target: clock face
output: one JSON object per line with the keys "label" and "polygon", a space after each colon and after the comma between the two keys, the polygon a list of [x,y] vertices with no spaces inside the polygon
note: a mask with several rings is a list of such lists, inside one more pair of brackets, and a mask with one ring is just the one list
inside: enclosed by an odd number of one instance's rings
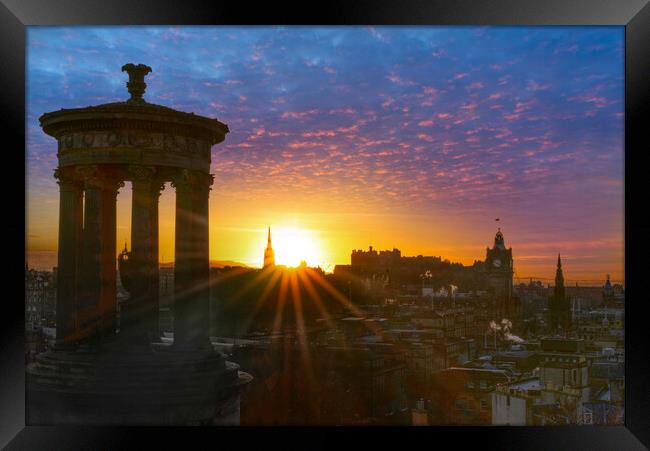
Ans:
{"label": "clock face", "polygon": [[498,268],[501,267],[501,261],[498,259],[494,259],[493,261],[493,265]]}

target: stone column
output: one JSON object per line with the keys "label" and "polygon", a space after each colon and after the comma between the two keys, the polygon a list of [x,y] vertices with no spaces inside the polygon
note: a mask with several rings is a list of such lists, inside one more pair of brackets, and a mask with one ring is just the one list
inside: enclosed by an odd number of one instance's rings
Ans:
{"label": "stone column", "polygon": [[58,251],[57,276],[56,321],[56,342],[58,346],[74,340],[76,332],[77,296],[78,275],[77,271],[79,264],[79,244],[81,240],[83,207],[83,185],[74,178],[71,170],[59,168],[54,174],[60,189],[59,224]]}
{"label": "stone column", "polygon": [[157,254],[158,242],[158,199],[160,191],[160,183],[156,178],[156,167],[135,165],[128,168],[133,184],[131,241],[132,245],[131,256],[131,263],[133,270],[133,285],[125,311],[125,323],[124,332],[131,340],[140,344],[148,344],[152,341],[159,339],[157,330],[158,304],[158,259]]}
{"label": "stone column", "polygon": [[116,253],[117,249],[116,236],[116,199],[119,188],[124,186],[122,180],[112,179],[104,179],[101,194],[101,232],[102,236],[101,245],[100,277],[101,281],[100,301],[101,329],[102,335],[111,335],[115,333],[117,323],[116,319],[117,309],[117,288]]}
{"label": "stone column", "polygon": [[175,269],[174,274],[174,347],[181,349],[196,349],[209,347],[209,267],[208,200],[212,175],[193,171],[182,170],[174,178],[172,184],[176,189]]}
{"label": "stone column", "polygon": [[153,209],[153,213],[151,226],[152,248],[152,253],[151,260],[156,263],[152,266],[151,288],[151,299],[155,312],[152,317],[152,336],[154,341],[160,341],[160,292],[159,237],[159,198],[164,187],[164,182],[158,180],[152,184],[152,194],[154,198]]}
{"label": "stone column", "polygon": [[83,238],[81,249],[81,265],[79,269],[79,328],[81,336],[99,336],[113,333],[115,329],[116,301],[116,199],[117,191],[122,182],[95,165],[77,167],[77,172],[84,180],[85,192]]}

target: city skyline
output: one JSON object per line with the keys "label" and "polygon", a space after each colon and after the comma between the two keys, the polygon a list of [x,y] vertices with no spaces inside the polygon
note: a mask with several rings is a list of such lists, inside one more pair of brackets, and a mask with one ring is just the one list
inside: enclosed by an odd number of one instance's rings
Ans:
{"label": "city skyline", "polygon": [[[623,31],[615,27],[454,27],[326,27],[312,28],[224,27],[97,27],[89,28],[29,28],[28,37],[27,253],[31,263],[39,253],[56,257],[58,189],[51,173],[56,164],[56,143],[40,131],[37,119],[44,111],[123,100],[125,78],[115,77],[116,61],[145,61],[153,67],[145,100],[221,119],[232,129],[222,145],[213,149],[212,171],[216,176],[210,202],[210,259],[239,261],[261,267],[268,223],[272,226],[278,264],[284,259],[283,243],[311,251],[306,263],[326,267],[348,262],[352,248],[401,249],[404,255],[434,255],[466,264],[482,259],[496,229],[493,218],[500,217],[507,245],[513,248],[516,277],[552,278],[557,252],[562,254],[568,280],[623,280]],[[166,189],[160,199],[160,256],[167,261],[173,260],[173,190]],[[127,184],[118,197],[118,244],[129,238],[130,188]],[[209,45],[223,41],[228,44],[214,51]]]}

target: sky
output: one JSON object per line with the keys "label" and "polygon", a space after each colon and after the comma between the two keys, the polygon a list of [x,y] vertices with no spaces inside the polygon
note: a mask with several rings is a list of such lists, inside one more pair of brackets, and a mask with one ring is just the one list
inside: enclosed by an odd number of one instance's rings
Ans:
{"label": "sky", "polygon": [[[332,270],[334,264],[349,264],[351,249],[400,249],[403,255],[433,255],[467,264],[483,259],[499,226],[513,251],[515,278],[553,279],[558,252],[562,257],[567,282],[602,283],[610,273],[613,281],[624,281],[624,27],[255,27],[28,27],[27,72],[26,238],[28,263],[50,269],[56,262],[58,227],[58,187],[52,175],[57,163],[55,140],[41,132],[37,118],[47,111],[127,100],[125,62],[148,64],[154,71],[146,77],[146,101],[218,119],[231,128],[224,142],[213,147],[211,171],[216,177],[210,196],[210,258],[261,266],[269,224],[278,263],[295,264],[300,260]],[[173,261],[174,191],[167,185],[160,200],[160,251],[162,261]],[[118,245],[130,240],[130,183],[118,194]]]}

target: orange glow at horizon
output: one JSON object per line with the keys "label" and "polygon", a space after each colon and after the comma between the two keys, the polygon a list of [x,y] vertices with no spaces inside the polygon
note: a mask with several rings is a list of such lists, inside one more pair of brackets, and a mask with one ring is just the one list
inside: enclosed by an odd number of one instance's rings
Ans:
{"label": "orange glow at horizon", "polygon": [[[293,226],[275,226],[271,225],[272,244],[275,254],[275,261],[276,265],[284,265],[290,267],[296,267],[304,260],[308,266],[317,266],[327,264],[323,260],[324,253],[322,248],[322,244],[318,236],[318,232],[311,230]],[[250,261],[258,260],[260,267],[263,259],[258,255],[252,255],[247,258]]]}
{"label": "orange glow at horizon", "polygon": [[[397,207],[391,210],[369,206],[365,208],[348,208],[327,198],[316,199],[308,196],[276,196],[272,199],[245,199],[220,190],[213,190],[210,196],[210,260],[261,268],[267,240],[267,226],[271,223],[272,245],[275,251],[276,264],[295,268],[304,259],[309,267],[319,266],[328,273],[338,264],[349,264],[351,250],[372,248],[379,250],[399,248],[403,256],[429,255],[468,265],[485,258],[485,247],[491,247],[496,229],[492,218],[474,217],[458,217],[442,212],[435,212],[431,215],[420,215],[402,211]],[[563,240],[551,242],[529,235],[524,225],[504,223],[501,219],[507,247],[512,247],[515,267],[515,281],[526,281],[530,277],[552,283],[558,251],[562,254],[563,267],[567,284],[579,279],[581,285],[602,285],[608,273],[613,283],[624,282],[624,250],[622,237],[613,234],[609,240],[586,243]],[[159,215],[159,260],[164,263],[174,262],[175,193],[168,183],[160,196]],[[33,238],[28,237],[28,261],[31,266],[49,270],[56,265],[57,228],[53,227],[50,233]],[[131,185],[128,181],[120,191],[117,200],[117,253],[123,249],[125,240],[131,250]],[[59,224],[55,213],[51,223]]]}

